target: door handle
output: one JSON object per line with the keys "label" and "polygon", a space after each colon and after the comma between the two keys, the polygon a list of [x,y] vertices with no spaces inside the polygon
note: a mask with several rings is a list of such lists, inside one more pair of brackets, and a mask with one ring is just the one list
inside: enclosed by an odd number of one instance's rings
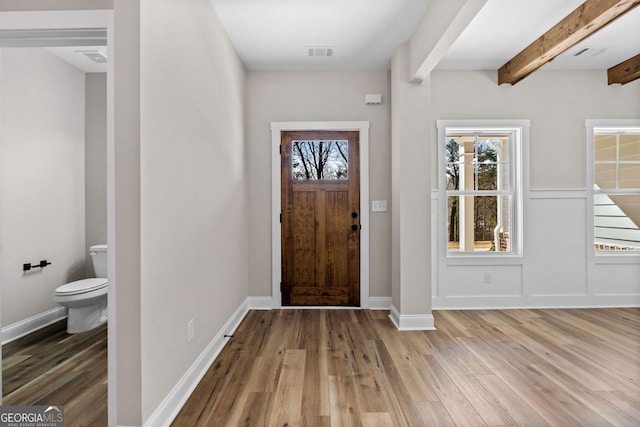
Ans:
{"label": "door handle", "polygon": [[358,230],[358,226],[357,224],[353,224],[351,227],[351,228],[353,231],[357,231]]}

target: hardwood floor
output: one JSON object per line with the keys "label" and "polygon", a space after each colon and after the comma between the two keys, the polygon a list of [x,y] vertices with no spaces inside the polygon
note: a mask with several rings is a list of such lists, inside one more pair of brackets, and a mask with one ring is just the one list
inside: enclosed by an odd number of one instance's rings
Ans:
{"label": "hardwood floor", "polygon": [[[250,312],[175,419],[172,426],[376,426],[551,426],[640,426],[640,309],[572,310],[440,311],[435,313],[437,331],[397,332],[388,318],[388,312],[360,310],[282,310]],[[5,405],[64,405],[66,426],[107,426],[107,381],[106,326],[83,334],[67,335],[62,322],[3,346],[3,392]]]}
{"label": "hardwood floor", "polygon": [[66,333],[66,321],[61,321],[7,344],[2,347],[2,368],[3,404],[8,406],[21,405],[64,405],[65,426],[77,426],[98,427],[107,425],[107,334],[106,325],[87,332],[70,335]]}
{"label": "hardwood floor", "polygon": [[435,313],[437,331],[397,332],[387,317],[389,312],[360,310],[282,310],[250,312],[175,419],[172,426],[454,426],[640,426],[640,309],[441,311]]}

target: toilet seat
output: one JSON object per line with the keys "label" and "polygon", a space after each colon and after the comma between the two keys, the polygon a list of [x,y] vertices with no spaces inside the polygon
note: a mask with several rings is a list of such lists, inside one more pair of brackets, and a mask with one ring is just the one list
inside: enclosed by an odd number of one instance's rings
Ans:
{"label": "toilet seat", "polygon": [[107,287],[108,279],[104,278],[90,278],[88,279],[84,279],[68,283],[59,287],[55,291],[55,296],[66,296],[79,295],[95,291]]}

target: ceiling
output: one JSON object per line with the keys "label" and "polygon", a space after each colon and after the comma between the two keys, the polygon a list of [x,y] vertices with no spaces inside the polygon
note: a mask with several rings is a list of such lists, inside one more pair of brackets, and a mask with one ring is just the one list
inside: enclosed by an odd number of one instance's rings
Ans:
{"label": "ceiling", "polygon": [[48,47],[46,49],[83,72],[88,73],[92,73],[107,72],[107,62],[98,62],[89,58],[96,58],[95,52],[98,52],[103,55],[104,61],[106,61],[107,55],[107,46],[82,46],[68,47],[64,46]]}
{"label": "ceiling", "polygon": [[[210,0],[214,7],[234,46],[247,68],[262,70],[285,70],[308,69],[334,70],[339,69],[389,69],[389,61],[398,44],[409,39],[425,12],[429,0]],[[308,47],[330,47],[335,54],[331,57],[308,57]]]}
{"label": "ceiling", "polygon": [[107,72],[107,28],[61,28],[59,29],[0,29],[0,48],[43,48],[84,72]]}
{"label": "ceiling", "polygon": [[[426,11],[430,0],[210,0],[238,53],[249,70],[312,70],[389,69],[391,57],[397,45],[409,39]],[[435,69],[460,70],[496,70],[581,4],[585,0],[488,0],[486,4],[453,45]],[[606,69],[640,53],[640,8],[639,6],[546,65],[545,69]],[[335,54],[331,57],[308,57],[308,47],[331,47]],[[572,56],[586,47],[591,48],[578,56]]]}
{"label": "ceiling", "polygon": [[[397,46],[411,37],[427,10],[430,0],[210,0],[246,68],[253,70],[380,70],[390,69],[390,60]],[[496,70],[581,4],[584,0],[489,0],[462,33],[435,68],[446,70]],[[544,66],[545,69],[607,69],[640,53],[640,7],[637,7]],[[106,72],[106,64],[95,64],[77,51],[98,50],[106,54],[102,33],[88,34],[85,29],[67,31],[63,36],[44,34],[66,46],[45,45],[52,52],[85,72]],[[19,46],[34,42],[33,30],[25,35],[11,31],[6,33],[0,31],[0,47]],[[332,49],[333,56],[309,56],[309,48]],[[80,45],[72,46],[75,41],[80,41]],[[43,43],[36,38],[35,43]]]}
{"label": "ceiling", "polygon": [[[496,70],[572,11],[582,4],[585,0],[489,0],[483,8],[455,42],[447,54],[438,64],[437,69],[480,70]],[[640,6],[636,8],[568,50],[553,61],[545,65],[544,69],[607,69],[640,53]],[[573,56],[585,48],[590,48],[578,56]]]}

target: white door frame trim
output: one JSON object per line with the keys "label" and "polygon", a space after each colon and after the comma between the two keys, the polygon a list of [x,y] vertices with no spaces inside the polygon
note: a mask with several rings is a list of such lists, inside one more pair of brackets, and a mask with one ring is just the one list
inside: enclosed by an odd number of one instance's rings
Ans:
{"label": "white door frame trim", "polygon": [[347,131],[359,131],[360,159],[360,221],[361,225],[360,244],[360,308],[369,308],[369,190],[369,121],[342,121],[328,122],[321,121],[317,122],[271,122],[272,140],[272,240],[272,308],[282,308],[282,302],[280,286],[281,280],[281,226],[280,222],[281,204],[281,167],[280,154],[281,132],[288,131],[326,130]]}

